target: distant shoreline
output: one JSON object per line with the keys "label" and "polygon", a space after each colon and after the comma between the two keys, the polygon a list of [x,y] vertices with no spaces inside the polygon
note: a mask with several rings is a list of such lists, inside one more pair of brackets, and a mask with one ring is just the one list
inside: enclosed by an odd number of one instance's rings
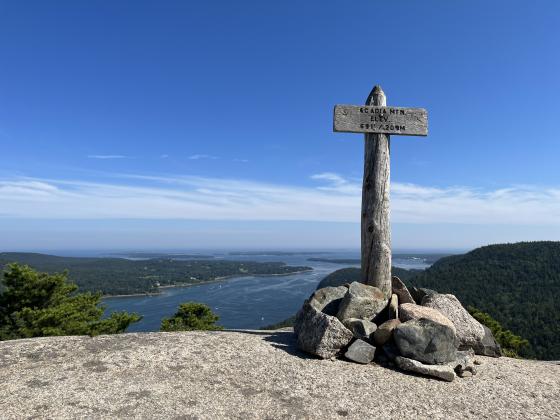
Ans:
{"label": "distant shoreline", "polygon": [[[267,277],[286,276],[300,274],[313,271],[315,270],[311,268],[306,270],[300,270],[288,273],[264,274],[255,274],[237,275],[239,274],[218,277],[214,279],[203,281],[196,283],[180,283],[162,286],[158,286],[158,289],[177,288],[186,288],[200,285],[224,282],[224,281],[237,278],[250,277]],[[163,293],[159,291],[157,292],[136,293],[130,294],[108,295],[102,295],[102,299],[112,298],[143,297],[159,296]]]}

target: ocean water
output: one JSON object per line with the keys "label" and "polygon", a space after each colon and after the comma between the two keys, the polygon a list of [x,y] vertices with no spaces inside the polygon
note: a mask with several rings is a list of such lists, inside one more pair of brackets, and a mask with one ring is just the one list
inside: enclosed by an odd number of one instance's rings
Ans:
{"label": "ocean water", "polygon": [[[109,311],[121,311],[135,312],[143,316],[142,320],[129,328],[128,332],[145,331],[158,331],[162,318],[173,315],[179,304],[189,301],[207,303],[220,318],[219,324],[227,328],[256,329],[282,321],[295,314],[305,300],[315,289],[318,283],[328,274],[341,268],[352,266],[352,264],[340,264],[325,262],[309,261],[308,258],[359,259],[359,251],[282,255],[230,255],[226,253],[216,253],[215,258],[266,262],[271,261],[281,261],[291,265],[303,265],[312,267],[314,271],[283,276],[261,276],[233,278],[219,282],[187,287],[165,288],[159,296],[136,296],[112,298],[105,298],[103,301]],[[393,266],[409,269],[424,269],[430,265],[421,257],[408,254],[401,258],[394,254]]]}

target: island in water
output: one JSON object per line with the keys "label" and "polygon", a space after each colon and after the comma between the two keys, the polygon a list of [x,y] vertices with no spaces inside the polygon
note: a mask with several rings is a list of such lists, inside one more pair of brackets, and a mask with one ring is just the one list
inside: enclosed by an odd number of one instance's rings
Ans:
{"label": "island in water", "polygon": [[246,276],[287,275],[313,270],[309,266],[290,266],[280,262],[262,262],[219,260],[206,259],[200,260],[187,260],[168,258],[133,259],[100,257],[65,257],[34,253],[20,253],[8,252],[0,254],[0,267],[15,262],[28,265],[37,270],[51,273],[68,271],[70,280],[78,285],[81,291],[101,292],[105,296],[144,294],[157,294],[162,287],[186,286],[218,281],[228,278]]}

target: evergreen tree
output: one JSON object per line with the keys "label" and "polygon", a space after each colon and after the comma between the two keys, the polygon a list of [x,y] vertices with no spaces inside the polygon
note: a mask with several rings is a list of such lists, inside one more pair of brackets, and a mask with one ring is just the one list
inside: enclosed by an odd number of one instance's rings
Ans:
{"label": "evergreen tree", "polygon": [[196,302],[187,302],[180,305],[176,313],[172,318],[163,318],[161,325],[161,331],[180,331],[203,330],[219,330],[223,328],[215,323],[218,321],[219,317],[213,313],[211,309],[207,305]]}
{"label": "evergreen tree", "polygon": [[140,316],[123,312],[112,313],[108,318],[102,319],[105,308],[100,304],[101,294],[77,293],[77,285],[67,282],[67,273],[50,274],[36,271],[27,266],[14,263],[9,265],[3,275],[0,289],[0,340],[48,336],[114,334],[124,332],[129,325],[140,320]]}

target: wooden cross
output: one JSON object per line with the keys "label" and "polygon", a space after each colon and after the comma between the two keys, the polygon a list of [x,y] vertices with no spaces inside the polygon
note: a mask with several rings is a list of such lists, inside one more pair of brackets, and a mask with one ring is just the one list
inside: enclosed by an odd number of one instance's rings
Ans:
{"label": "wooden cross", "polygon": [[361,232],[361,254],[362,282],[380,288],[387,298],[392,294],[391,275],[391,247],[390,216],[390,135],[427,136],[427,110],[420,108],[386,107],[386,97],[380,86],[375,86],[368,97],[365,106],[336,105],[334,109],[334,132],[365,133],[365,152],[362,197]]}

